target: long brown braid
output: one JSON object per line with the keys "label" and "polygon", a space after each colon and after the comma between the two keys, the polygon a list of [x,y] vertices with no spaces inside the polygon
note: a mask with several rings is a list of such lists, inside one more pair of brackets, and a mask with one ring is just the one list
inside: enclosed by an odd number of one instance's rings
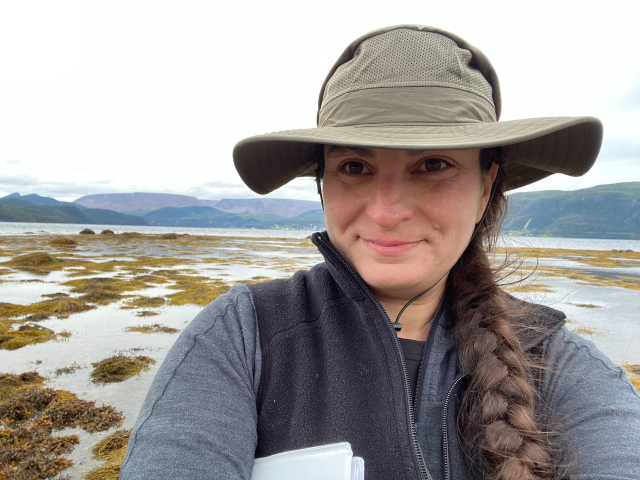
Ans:
{"label": "long brown braid", "polygon": [[[524,352],[512,320],[518,313],[511,299],[499,287],[497,277],[504,267],[493,268],[488,255],[495,246],[506,209],[506,177],[500,172],[494,183],[494,192],[480,228],[448,276],[447,293],[455,320],[453,335],[461,370],[470,380],[463,396],[458,418],[458,427],[462,441],[462,446],[472,465],[487,478],[498,480],[556,479],[559,474],[552,459],[552,448],[546,434],[541,431],[535,410],[536,390],[533,379],[535,368]],[[493,162],[503,162],[502,150],[498,148],[481,150],[481,166],[485,172]]]}

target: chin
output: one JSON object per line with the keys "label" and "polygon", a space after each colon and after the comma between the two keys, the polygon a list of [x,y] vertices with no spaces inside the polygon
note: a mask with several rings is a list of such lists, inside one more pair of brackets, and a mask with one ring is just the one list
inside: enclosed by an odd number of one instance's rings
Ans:
{"label": "chin", "polygon": [[374,269],[362,269],[361,275],[364,281],[369,285],[372,290],[389,292],[398,291],[406,292],[420,287],[424,283],[426,279],[418,275],[412,275],[411,272],[407,272],[407,265],[397,265],[395,269],[393,265],[386,264]]}

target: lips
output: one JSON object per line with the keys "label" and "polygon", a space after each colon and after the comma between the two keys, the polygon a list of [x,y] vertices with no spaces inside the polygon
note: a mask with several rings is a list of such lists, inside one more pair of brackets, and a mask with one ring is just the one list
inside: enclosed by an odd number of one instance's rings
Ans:
{"label": "lips", "polygon": [[377,254],[381,255],[396,256],[401,255],[415,248],[420,242],[408,242],[399,240],[387,239],[363,239],[364,243],[369,250]]}

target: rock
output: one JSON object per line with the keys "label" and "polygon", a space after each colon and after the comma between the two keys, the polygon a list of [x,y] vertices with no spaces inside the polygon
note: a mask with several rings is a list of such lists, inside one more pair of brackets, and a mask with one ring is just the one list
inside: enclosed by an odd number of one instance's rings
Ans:
{"label": "rock", "polygon": [[177,234],[173,233],[162,234],[161,237],[163,239],[177,239]]}
{"label": "rock", "polygon": [[104,229],[106,230],[102,230],[101,233],[103,235],[114,235],[114,232],[108,229]]}
{"label": "rock", "polygon": [[54,331],[50,329],[34,323],[27,323],[27,324],[20,326],[18,330],[21,331],[29,331],[34,330],[52,334],[56,333]]}
{"label": "rock", "polygon": [[83,234],[94,234],[96,233],[92,230],[88,228],[86,228],[80,232],[78,233]]}

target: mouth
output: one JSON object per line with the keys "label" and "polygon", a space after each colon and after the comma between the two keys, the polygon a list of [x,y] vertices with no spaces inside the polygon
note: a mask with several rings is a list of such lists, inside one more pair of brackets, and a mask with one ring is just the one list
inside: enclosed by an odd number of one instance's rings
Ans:
{"label": "mouth", "polygon": [[381,255],[392,256],[396,256],[401,255],[413,249],[420,243],[419,241],[413,242],[408,242],[399,240],[387,239],[366,239],[362,239],[368,249],[374,253]]}

